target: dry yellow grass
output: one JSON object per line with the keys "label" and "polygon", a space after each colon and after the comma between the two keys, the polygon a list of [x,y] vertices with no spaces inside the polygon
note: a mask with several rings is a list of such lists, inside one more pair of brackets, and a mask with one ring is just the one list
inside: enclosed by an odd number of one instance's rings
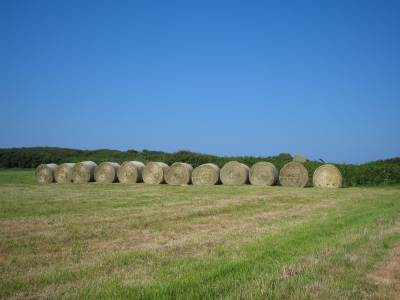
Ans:
{"label": "dry yellow grass", "polygon": [[[84,294],[88,286],[100,287],[111,278],[125,287],[132,288],[140,286],[164,284],[186,276],[179,269],[187,270],[191,266],[179,267],[179,261],[188,257],[188,261],[206,266],[212,260],[231,261],[243,261],[251,258],[244,249],[268,237],[273,242],[270,247],[293,230],[317,221],[330,220],[332,215],[340,216],[344,210],[357,208],[376,199],[391,197],[399,191],[379,189],[295,189],[283,187],[233,186],[178,186],[141,184],[131,185],[118,184],[106,185],[89,183],[77,185],[30,185],[20,186],[0,185],[2,211],[0,215],[0,280],[15,290],[7,298],[78,298]],[[297,260],[287,263],[277,258],[272,276],[278,286],[284,289],[286,283],[321,268],[330,268],[331,258],[345,245],[356,241],[366,236],[373,242],[395,234],[398,228],[382,224],[382,228],[368,227],[359,231],[349,232],[339,237],[337,246],[303,255]],[[321,292],[335,287],[328,277],[307,283],[298,290],[298,298],[307,294],[318,296]],[[356,264],[363,262],[361,254],[355,252],[344,258]],[[261,274],[255,273],[253,282],[263,285],[268,281]],[[243,287],[247,297],[257,289],[251,284]],[[386,287],[382,282],[385,292],[397,286],[391,284]],[[392,268],[393,279],[397,268]]]}

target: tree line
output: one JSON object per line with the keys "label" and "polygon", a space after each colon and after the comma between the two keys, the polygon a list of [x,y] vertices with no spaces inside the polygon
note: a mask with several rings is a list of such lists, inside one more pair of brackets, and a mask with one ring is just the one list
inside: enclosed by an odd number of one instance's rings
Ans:
{"label": "tree line", "polygon": [[[182,150],[172,153],[160,151],[153,151],[145,149],[141,151],[132,150],[122,151],[105,149],[93,150],[83,150],[52,147],[33,147],[23,148],[0,148],[0,168],[36,168],[41,164],[54,163],[58,165],[65,163],[76,163],[89,160],[99,164],[103,162],[115,162],[121,164],[126,161],[139,161],[145,164],[149,162],[163,162],[169,165],[175,162],[184,162],[190,164],[194,168],[206,163],[212,163],[221,168],[228,162],[234,160],[243,163],[251,168],[256,163],[262,161],[267,161],[275,165],[278,171],[286,164],[293,161],[293,157],[287,153],[282,153],[276,156],[258,157],[246,156],[222,157],[214,155],[202,154],[186,150]],[[384,160],[380,160],[361,165],[343,164],[334,164],[341,172],[344,178],[343,187],[358,186],[395,185],[400,184],[400,157]],[[306,161],[304,164],[310,175],[310,184],[312,181],[312,175],[316,168],[324,164],[319,161]]]}

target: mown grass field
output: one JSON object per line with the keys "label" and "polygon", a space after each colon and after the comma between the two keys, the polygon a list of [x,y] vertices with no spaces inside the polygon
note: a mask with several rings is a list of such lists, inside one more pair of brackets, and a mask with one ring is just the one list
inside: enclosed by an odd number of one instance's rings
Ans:
{"label": "mown grass field", "polygon": [[400,186],[332,189],[241,186],[234,187],[221,185],[209,187],[135,184],[137,185],[86,183],[36,185],[33,170],[0,170],[0,298],[5,299],[397,299],[400,289]]}

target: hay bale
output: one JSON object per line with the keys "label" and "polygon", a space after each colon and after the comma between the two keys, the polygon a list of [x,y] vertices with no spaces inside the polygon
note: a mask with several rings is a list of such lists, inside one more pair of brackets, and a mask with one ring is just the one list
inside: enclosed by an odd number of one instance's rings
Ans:
{"label": "hay bale", "polygon": [[94,181],[94,173],[97,166],[97,164],[92,161],[86,161],[75,164],[72,170],[72,180],[77,183],[86,182],[90,182]]}
{"label": "hay bale", "polygon": [[251,167],[250,172],[249,179],[250,183],[254,185],[271,186],[276,184],[278,180],[278,171],[275,166],[271,163],[267,162],[258,162]]}
{"label": "hay bale", "polygon": [[191,182],[191,176],[193,171],[193,167],[190,165],[186,163],[178,162],[174,162],[168,169],[165,174],[165,180],[168,184],[175,185],[183,185],[190,184]]}
{"label": "hay bale", "polygon": [[302,162],[300,163],[306,162],[306,158],[303,156],[299,154],[295,154],[293,158],[293,161],[296,162]]}
{"label": "hay bale", "polygon": [[117,172],[117,176],[120,182],[123,183],[136,183],[141,182],[143,181],[142,174],[143,170],[145,166],[142,162],[134,161],[125,161],[127,162],[123,162]]}
{"label": "hay bale", "polygon": [[152,184],[158,184],[165,183],[165,174],[167,170],[169,167],[168,165],[162,162],[150,162],[145,165],[145,166],[142,173],[143,180],[145,183]]}
{"label": "hay bale", "polygon": [[58,166],[58,165],[52,163],[50,164],[42,164],[38,166],[35,172],[35,176],[37,183],[43,184],[48,183],[52,183],[55,181],[54,174],[55,171]]}
{"label": "hay bale", "polygon": [[220,181],[220,169],[214,164],[210,163],[206,163],[199,166],[194,169],[192,175],[192,183],[195,185],[215,185],[219,183]]}
{"label": "hay bale", "polygon": [[104,162],[102,163],[96,167],[94,175],[95,179],[96,182],[103,183],[111,183],[116,182],[118,181],[117,172],[120,167],[121,166],[117,163],[113,162]]}
{"label": "hay bale", "polygon": [[315,187],[334,188],[340,188],[342,185],[343,179],[342,175],[340,171],[336,166],[330,164],[326,164],[319,167],[314,171],[313,178],[313,184]]}
{"label": "hay bale", "polygon": [[56,183],[62,183],[71,182],[72,180],[72,170],[75,164],[76,163],[63,163],[57,167],[54,173]]}
{"label": "hay bale", "polygon": [[308,172],[305,167],[301,163],[295,162],[290,162],[283,167],[280,172],[279,179],[280,182],[282,186],[291,187],[304,187],[307,185],[309,177]]}
{"label": "hay bale", "polygon": [[220,175],[221,180],[224,185],[238,185],[247,184],[249,181],[249,174],[250,170],[249,167],[242,163],[240,163],[236,161],[230,161],[223,166],[221,170]]}

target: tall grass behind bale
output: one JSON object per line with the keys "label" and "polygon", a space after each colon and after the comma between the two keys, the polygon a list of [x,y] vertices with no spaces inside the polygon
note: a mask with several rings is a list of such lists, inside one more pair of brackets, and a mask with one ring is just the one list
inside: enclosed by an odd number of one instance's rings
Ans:
{"label": "tall grass behind bale", "polygon": [[214,164],[210,163],[206,163],[199,166],[194,169],[192,175],[192,183],[195,185],[215,185],[219,183],[220,181],[220,169]]}
{"label": "tall grass behind bale", "polygon": [[291,187],[305,187],[307,184],[309,179],[309,175],[307,170],[303,165],[303,164],[296,162],[291,162],[287,164],[280,170],[279,179],[279,180],[282,186]]}
{"label": "tall grass behind bale", "polygon": [[183,185],[190,184],[191,182],[191,178],[193,170],[192,166],[186,163],[179,162],[175,162],[170,166],[166,172],[165,176],[165,180],[168,184],[173,185]]}
{"label": "tall grass behind bale", "polygon": [[72,170],[75,164],[76,163],[63,163],[57,167],[54,173],[56,183],[64,183],[71,182],[72,180]]}
{"label": "tall grass behind bale", "polygon": [[95,179],[96,182],[103,183],[110,183],[117,182],[118,180],[117,173],[120,167],[121,166],[117,163],[113,162],[103,162],[98,166],[96,167],[94,175]]}
{"label": "tall grass behind bale", "polygon": [[279,176],[278,175],[278,171],[275,166],[271,163],[267,162],[258,162],[251,167],[250,172],[249,179],[250,183],[254,185],[265,186],[271,186],[276,184],[278,180]]}
{"label": "tall grass behind bale", "polygon": [[332,188],[338,188],[342,187],[343,177],[341,173],[338,168],[333,165],[329,164],[326,164],[319,167],[314,171],[313,178],[313,184],[315,187]]}
{"label": "tall grass behind bale", "polygon": [[52,163],[50,164],[40,164],[37,168],[35,172],[35,176],[37,183],[42,184],[55,182],[54,172],[58,166],[58,165]]}
{"label": "tall grass behind bale", "polygon": [[169,167],[166,163],[160,162],[150,162],[145,165],[145,166],[142,173],[143,180],[145,183],[152,184],[160,184],[165,183],[165,174]]}
{"label": "tall grass behind bale", "polygon": [[80,183],[93,182],[95,178],[94,177],[94,173],[97,166],[97,164],[92,161],[86,161],[75,164],[72,170],[72,180],[76,183]]}
{"label": "tall grass behind bale", "polygon": [[249,181],[249,174],[250,170],[248,166],[242,163],[240,163],[236,161],[230,161],[223,166],[221,170],[220,177],[223,184],[228,185],[240,185],[247,184]]}
{"label": "tall grass behind bale", "polygon": [[117,173],[118,180],[122,183],[138,183],[143,181],[143,178],[142,173],[145,166],[142,162],[134,161],[126,161],[125,163],[124,161],[118,170]]}

